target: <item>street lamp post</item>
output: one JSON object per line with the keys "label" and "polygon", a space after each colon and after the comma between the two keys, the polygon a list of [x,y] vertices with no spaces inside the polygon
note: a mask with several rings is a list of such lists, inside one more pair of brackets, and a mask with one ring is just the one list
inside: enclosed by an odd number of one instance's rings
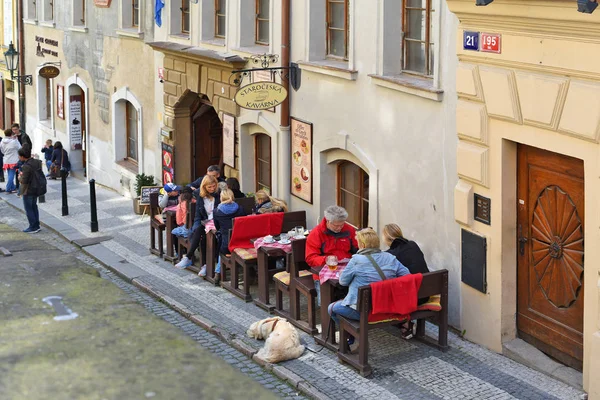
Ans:
{"label": "street lamp post", "polygon": [[27,85],[32,85],[33,80],[31,75],[23,75],[21,76],[13,74],[18,70],[19,55],[14,46],[11,40],[8,49],[4,54],[7,68],[11,74],[11,79],[19,83],[23,83]]}

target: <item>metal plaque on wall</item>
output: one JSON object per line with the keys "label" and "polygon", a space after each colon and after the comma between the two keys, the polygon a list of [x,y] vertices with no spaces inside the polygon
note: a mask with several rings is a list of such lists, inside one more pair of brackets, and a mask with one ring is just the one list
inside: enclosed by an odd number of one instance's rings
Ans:
{"label": "metal plaque on wall", "polygon": [[487,268],[486,257],[487,249],[486,238],[469,231],[462,229],[461,232],[461,281],[466,284],[483,293],[487,293]]}

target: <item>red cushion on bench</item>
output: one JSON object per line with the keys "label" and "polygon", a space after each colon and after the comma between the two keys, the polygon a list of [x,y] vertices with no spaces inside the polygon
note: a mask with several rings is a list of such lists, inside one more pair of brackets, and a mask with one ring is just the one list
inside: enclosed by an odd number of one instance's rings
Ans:
{"label": "red cushion on bench", "polygon": [[388,314],[370,314],[368,318],[368,323],[370,324],[374,324],[387,322],[394,321],[405,321],[410,319],[410,315]]}
{"label": "red cushion on bench", "polygon": [[441,295],[434,295],[429,297],[429,300],[425,303],[417,307],[417,311],[440,311],[442,308],[440,301],[441,301]]}

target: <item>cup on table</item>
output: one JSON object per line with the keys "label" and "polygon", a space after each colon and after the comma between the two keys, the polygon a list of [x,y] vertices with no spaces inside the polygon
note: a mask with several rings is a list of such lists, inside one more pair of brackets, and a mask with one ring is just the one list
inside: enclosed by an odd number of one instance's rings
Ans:
{"label": "cup on table", "polygon": [[296,226],[294,229],[295,235],[297,237],[302,237],[304,233],[304,227],[300,226]]}
{"label": "cup on table", "polygon": [[272,235],[269,235],[265,236],[263,241],[266,243],[270,243],[274,242],[274,239]]}
{"label": "cup on table", "polygon": [[333,271],[337,269],[338,264],[338,260],[337,256],[333,255],[331,255],[326,257],[326,265],[327,265],[329,269]]}
{"label": "cup on table", "polygon": [[289,239],[289,235],[286,233],[282,233],[280,236],[280,240],[283,241],[287,241]]}

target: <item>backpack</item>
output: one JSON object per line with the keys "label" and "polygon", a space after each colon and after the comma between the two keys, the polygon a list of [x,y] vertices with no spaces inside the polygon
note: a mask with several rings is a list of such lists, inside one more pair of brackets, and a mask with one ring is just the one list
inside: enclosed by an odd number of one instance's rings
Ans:
{"label": "backpack", "polygon": [[47,181],[42,169],[43,168],[39,168],[39,169],[32,171],[31,181],[29,184],[27,191],[27,195],[40,196],[45,195],[47,191]]}

